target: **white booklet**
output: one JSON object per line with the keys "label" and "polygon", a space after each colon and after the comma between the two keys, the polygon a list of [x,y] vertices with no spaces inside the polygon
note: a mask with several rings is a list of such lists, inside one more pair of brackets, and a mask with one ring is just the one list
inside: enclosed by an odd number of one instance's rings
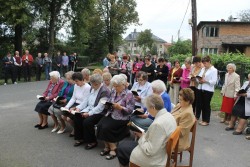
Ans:
{"label": "white booklet", "polygon": [[45,97],[41,95],[37,95],[37,97],[36,95],[37,99],[41,100],[45,100]]}
{"label": "white booklet", "polygon": [[64,107],[61,107],[60,109],[61,111],[65,111],[70,113],[74,115],[77,113],[81,113],[75,110],[70,111],[70,110]]}

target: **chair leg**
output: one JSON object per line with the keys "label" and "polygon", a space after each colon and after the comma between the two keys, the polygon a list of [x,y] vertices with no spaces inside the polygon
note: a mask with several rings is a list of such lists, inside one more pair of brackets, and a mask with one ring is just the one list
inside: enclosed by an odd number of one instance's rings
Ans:
{"label": "chair leg", "polygon": [[182,152],[180,152],[180,162],[182,162]]}
{"label": "chair leg", "polygon": [[192,167],[193,159],[193,151],[191,152],[190,150],[189,154],[190,152],[190,156],[189,167]]}

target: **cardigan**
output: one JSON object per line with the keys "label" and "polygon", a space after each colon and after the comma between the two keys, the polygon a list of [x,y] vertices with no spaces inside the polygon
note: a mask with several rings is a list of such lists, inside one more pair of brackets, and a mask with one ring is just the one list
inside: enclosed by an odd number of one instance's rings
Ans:
{"label": "cardigan", "polygon": [[[49,100],[52,100],[57,97],[57,96],[59,92],[63,86],[64,82],[65,81],[61,79],[60,78],[54,87],[52,91],[50,97],[49,95]],[[47,97],[48,93],[49,90],[53,83],[50,81],[47,87],[47,88],[43,94],[44,97]]]}
{"label": "cardigan", "polygon": [[[66,95],[66,99],[68,103],[71,98],[73,94],[74,88],[74,84],[73,84],[70,89],[68,93]],[[66,89],[69,84],[67,81],[65,81],[63,87],[62,88],[58,94],[59,98],[60,97],[64,95],[65,88]]]}

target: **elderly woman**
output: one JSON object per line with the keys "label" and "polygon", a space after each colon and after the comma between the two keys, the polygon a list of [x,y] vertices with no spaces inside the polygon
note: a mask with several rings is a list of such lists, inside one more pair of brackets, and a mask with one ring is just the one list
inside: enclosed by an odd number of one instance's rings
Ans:
{"label": "elderly woman", "polygon": [[211,110],[211,106],[210,103],[214,92],[214,88],[217,80],[217,70],[211,63],[211,58],[208,56],[206,56],[202,58],[202,62],[204,66],[198,76],[199,76],[198,79],[199,83],[197,92],[196,113],[196,118],[198,121],[202,112],[202,121],[198,123],[203,126],[208,126],[210,121]]}
{"label": "elderly woman", "polygon": [[127,82],[130,82],[130,77],[131,69],[131,65],[128,59],[129,59],[129,56],[125,54],[124,54],[122,58],[123,59],[120,65],[120,73],[125,74],[127,77]]}
{"label": "elderly woman", "polygon": [[248,81],[245,82],[241,88],[241,89],[237,94],[237,99],[235,104],[232,110],[232,114],[231,119],[229,123],[229,126],[225,129],[226,131],[233,130],[234,130],[235,124],[235,123],[238,117],[239,118],[239,122],[237,127],[235,131],[233,133],[233,135],[238,135],[242,134],[243,131],[247,122],[247,120],[250,116],[250,88],[249,90],[250,84],[250,74],[248,74]]}
{"label": "elderly woman", "polygon": [[103,71],[101,69],[97,68],[98,69],[93,69],[95,70],[91,73],[94,74],[98,74],[102,75],[103,73]]}
{"label": "elderly woman", "polygon": [[89,69],[85,68],[81,71],[81,72],[83,76],[84,81],[85,83],[89,83],[89,78],[91,73]]}
{"label": "elderly woman", "polygon": [[195,117],[193,113],[192,105],[194,98],[194,92],[189,88],[183,88],[179,93],[179,104],[177,104],[175,108],[171,112],[174,117],[176,121],[177,125],[181,127],[181,131],[179,141],[178,151],[180,152],[187,149],[190,145],[189,138],[190,129],[191,129],[195,121]]}
{"label": "elderly woman", "polygon": [[119,74],[118,73],[119,66],[117,61],[116,60],[114,55],[110,55],[110,61],[108,66],[109,72],[110,72],[112,76]]}
{"label": "elderly woman", "polygon": [[[169,113],[171,110],[171,103],[169,95],[166,92],[166,86],[164,82],[160,80],[156,80],[151,83],[153,93],[157,94],[161,96],[164,103],[164,107]],[[132,115],[131,117],[131,121],[135,123],[138,126],[145,130],[148,130],[148,128],[152,123],[154,119],[155,118],[151,115],[146,111],[145,111],[143,115]],[[143,110],[140,111],[143,112]]]}
{"label": "elderly woman", "polygon": [[144,63],[141,69],[141,71],[143,71],[147,73],[148,77],[148,81],[151,82],[153,81],[155,76],[155,70],[154,72],[155,68],[155,67],[151,62],[151,60],[149,56],[146,56],[144,60],[145,60],[145,65]]}
{"label": "elderly woman", "polygon": [[191,58],[189,57],[188,56],[185,60],[185,68],[183,68],[183,72],[182,74],[180,87],[183,89],[184,88],[186,88],[190,86],[190,80],[191,64]]}
{"label": "elderly woman", "polygon": [[164,108],[164,104],[162,99],[159,95],[153,94],[144,99],[145,106],[146,106],[148,111],[151,115],[155,117],[154,122],[150,126],[146,133],[142,132],[143,133],[135,132],[135,135],[140,138],[137,143],[136,141],[124,141],[119,144],[117,153],[119,162],[121,166],[128,166],[129,162],[130,161],[139,166],[150,166],[165,167],[167,159],[166,150],[166,141],[174,131],[176,128],[176,122],[173,116]]}
{"label": "elderly woman", "polygon": [[129,130],[127,126],[127,124],[129,121],[130,115],[132,112],[134,108],[135,101],[134,100],[133,95],[126,87],[127,82],[123,76],[119,75],[115,75],[111,80],[111,84],[112,84],[114,89],[113,89],[111,93],[111,97],[107,101],[112,104],[106,107],[107,112],[106,116],[101,119],[97,126],[97,134],[98,138],[104,141],[105,147],[101,153],[100,153],[102,156],[107,155],[105,159],[110,160],[116,157],[116,143],[120,141],[129,135]]}
{"label": "elderly woman", "polygon": [[180,66],[180,62],[177,60],[175,60],[174,65],[173,69],[172,67],[169,73],[168,79],[170,87],[170,92],[169,92],[171,100],[172,103],[176,105],[178,101],[178,96],[180,88],[180,84],[181,80],[180,79],[182,75],[183,70]]}
{"label": "elderly woman", "polygon": [[[72,76],[73,81],[75,82],[73,94],[70,100],[65,107],[67,109],[69,109],[69,112],[65,111],[64,110],[62,114],[62,118],[65,122],[66,120],[73,128],[74,126],[73,122],[74,118],[74,115],[70,112],[73,112],[75,109],[79,104],[87,99],[90,92],[90,88],[91,88],[89,84],[85,83],[82,73],[78,72],[75,72]],[[70,137],[73,137],[74,135],[74,130],[70,133]]]}
{"label": "elderly woman", "polygon": [[38,111],[39,121],[39,122],[36,126],[35,124],[35,128],[42,129],[48,128],[48,124],[47,119],[48,119],[48,115],[50,115],[48,111],[49,108],[52,104],[53,99],[57,96],[62,87],[64,83],[64,81],[60,79],[60,75],[59,72],[55,71],[53,71],[49,73],[50,77],[50,81],[45,92],[43,93],[43,97],[46,99],[41,101],[36,105],[35,110],[37,113]]}
{"label": "elderly woman", "polygon": [[137,94],[134,94],[135,102],[135,108],[141,108],[143,107],[141,102],[143,99],[144,98],[148,96],[153,93],[151,85],[148,81],[148,77],[147,73],[146,73],[142,71],[140,71],[139,73],[138,71],[137,78],[137,82],[134,83],[131,90],[136,93],[137,91]]}
{"label": "elderly woman", "polygon": [[86,149],[88,150],[93,148],[97,146],[97,139],[96,139],[94,126],[98,123],[103,116],[104,104],[100,102],[103,101],[107,101],[110,95],[110,91],[102,82],[102,76],[98,74],[93,74],[90,78],[91,87],[92,87],[91,91],[87,99],[80,104],[80,105],[76,106],[76,111],[81,112],[81,114],[76,114],[74,118],[75,139],[76,141],[74,145],[74,146],[78,146],[82,144],[84,140],[84,142],[88,143],[85,148]]}
{"label": "elderly woman", "polygon": [[[65,128],[66,126],[64,121],[61,116],[62,116],[62,111],[61,113],[60,107],[62,107],[66,105],[69,101],[71,98],[73,94],[74,86],[74,81],[72,80],[72,76],[74,72],[72,71],[70,71],[65,74],[66,81],[65,81],[63,86],[59,93],[58,92],[58,97],[62,97],[64,99],[60,100],[60,105],[53,103],[55,104],[51,105],[48,111],[50,114],[50,115],[54,122],[54,126],[51,132],[53,133],[57,131],[59,128],[58,134],[61,134],[65,132]],[[61,124],[59,124],[58,119],[60,120]]]}
{"label": "elderly woman", "polygon": [[158,61],[158,65],[156,69],[156,79],[162,80],[164,83],[167,83],[167,79],[169,71],[168,67],[164,64],[164,58],[159,58]]}
{"label": "elderly woman", "polygon": [[237,93],[240,89],[240,76],[235,72],[236,70],[236,65],[231,63],[230,62],[227,66],[227,72],[225,76],[225,81],[222,88],[221,93],[221,94],[223,97],[221,108],[221,112],[224,112],[225,114],[224,118],[219,122],[223,123],[228,124],[231,118],[231,115],[233,107],[235,103],[235,100],[237,96]]}
{"label": "elderly woman", "polygon": [[110,83],[110,82],[112,78],[111,74],[109,72],[105,72],[105,74],[104,72],[102,76],[103,78],[103,82],[106,87],[110,90],[111,90],[112,86]]}

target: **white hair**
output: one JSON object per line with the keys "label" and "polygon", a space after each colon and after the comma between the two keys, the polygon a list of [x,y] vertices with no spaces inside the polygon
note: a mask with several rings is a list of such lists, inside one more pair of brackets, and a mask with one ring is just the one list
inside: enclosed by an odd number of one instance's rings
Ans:
{"label": "white hair", "polygon": [[101,75],[99,74],[94,74],[90,76],[90,83],[96,83],[101,84],[103,81],[103,79]]}
{"label": "white hair", "polygon": [[124,74],[118,74],[121,76],[127,81],[127,76]]}
{"label": "white hair", "polygon": [[74,71],[67,71],[69,72],[65,73],[65,77],[70,77],[72,80],[72,76],[74,73]]}
{"label": "white hair", "polygon": [[128,80],[124,79],[126,78],[121,75],[117,75],[113,76],[113,78],[111,80],[111,84],[114,85],[114,84],[121,85],[126,85],[127,81]]}
{"label": "white hair", "polygon": [[60,73],[57,71],[53,71],[49,73],[50,77],[56,78],[59,79],[60,77]]}
{"label": "white hair", "polygon": [[83,74],[90,75],[90,73],[91,73],[89,69],[85,68],[80,72]]}
{"label": "white hair", "polygon": [[236,70],[236,65],[233,63],[229,63],[226,68],[227,69],[230,67],[232,67],[235,72]]}
{"label": "white hair", "polygon": [[161,93],[165,91],[166,91],[166,86],[164,82],[160,80],[154,80],[151,84],[153,90],[157,92],[157,93]]}

